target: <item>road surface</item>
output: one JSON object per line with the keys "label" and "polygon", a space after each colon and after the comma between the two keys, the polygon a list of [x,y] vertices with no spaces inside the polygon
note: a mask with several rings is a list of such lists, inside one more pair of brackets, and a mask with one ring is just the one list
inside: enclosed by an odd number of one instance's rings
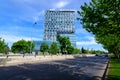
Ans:
{"label": "road surface", "polygon": [[74,59],[70,59],[54,61],[43,62],[39,62],[32,64],[24,64],[15,66],[1,67],[0,68],[0,80],[99,80],[102,76],[104,72],[105,68],[105,67],[107,64],[108,59],[103,57],[99,57],[95,56],[96,57],[75,57]]}

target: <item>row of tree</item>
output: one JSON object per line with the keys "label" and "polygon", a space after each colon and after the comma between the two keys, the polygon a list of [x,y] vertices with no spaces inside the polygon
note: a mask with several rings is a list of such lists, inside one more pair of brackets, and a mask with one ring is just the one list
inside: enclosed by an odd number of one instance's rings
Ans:
{"label": "row of tree", "polygon": [[[4,53],[7,54],[8,52],[21,53],[28,53],[32,52],[34,48],[34,44],[30,41],[20,40],[16,42],[14,42],[11,48],[11,51],[10,49],[6,43],[5,43],[4,39],[0,38],[0,53]],[[30,51],[30,49],[31,49],[31,50]]]}
{"label": "row of tree", "polygon": [[[87,49],[81,48],[81,50],[77,48],[75,48],[72,46],[70,41],[68,37],[63,37],[59,35],[57,36],[58,40],[59,43],[55,42],[53,42],[50,46],[46,43],[42,43],[40,47],[40,51],[44,53],[43,54],[46,52],[48,52],[50,54],[55,54],[59,53],[66,54],[83,54],[81,53],[87,54],[88,52],[88,54],[103,53],[102,51],[89,50]],[[25,53],[31,53],[34,49],[34,44],[30,41],[23,40],[23,39],[13,43],[12,48],[11,46],[11,50],[10,50],[8,46],[3,39],[0,38],[0,53],[4,53],[4,51],[7,55],[7,52],[12,51],[11,52],[24,54]]]}
{"label": "row of tree", "polygon": [[82,7],[81,5],[81,10],[78,11],[78,13],[80,16],[81,17],[77,18],[79,21],[80,19],[80,21],[83,26],[83,28],[84,28],[89,32],[95,35],[95,37],[98,43],[102,44],[105,49],[109,51],[109,53],[114,53],[114,55],[118,58],[120,58],[120,30],[119,32],[120,28],[120,1],[118,0],[91,0],[91,2],[87,4],[86,2]]}
{"label": "row of tree", "polygon": [[40,47],[40,51],[43,52],[44,55],[44,52],[48,52],[52,54],[62,53],[63,54],[71,54],[75,53],[80,54],[80,52],[81,54],[80,49],[75,48],[72,46],[70,41],[68,37],[63,37],[59,35],[58,34],[57,39],[59,43],[53,42],[49,47],[46,43],[42,43]]}
{"label": "row of tree", "polygon": [[58,44],[55,42],[53,42],[49,47],[46,43],[42,43],[40,47],[40,51],[43,52],[44,55],[44,52],[47,52],[51,54],[55,54],[59,53],[66,54],[83,54],[81,53],[86,54],[104,54],[105,52],[104,51],[96,50],[92,50],[84,49],[82,46],[81,50],[77,48],[75,48],[72,46],[70,41],[68,37],[63,37],[59,35],[57,37],[59,44]]}
{"label": "row of tree", "polygon": [[90,49],[84,49],[82,46],[81,51],[81,53],[88,54],[106,54],[108,52],[97,50],[92,50],[94,49],[88,50]]}
{"label": "row of tree", "polygon": [[[86,49],[82,47],[81,49],[75,48],[74,47],[71,47],[68,49],[68,48],[66,48],[67,50],[65,50],[65,48],[64,48],[64,51],[61,51],[61,49],[60,50],[61,46],[59,46],[56,42],[53,42],[50,47],[46,43],[43,43],[41,44],[40,49],[41,52],[43,52],[44,55],[44,52],[47,52],[51,54],[63,53],[62,54],[105,54],[106,52],[105,51],[100,51],[100,50],[93,50],[92,48],[90,51],[89,49]],[[67,50],[69,50],[67,51]],[[63,49],[63,48],[62,49]],[[65,51],[65,52],[64,52]]]}
{"label": "row of tree", "polygon": [[[60,54],[58,53],[67,54],[80,54],[81,53],[80,49],[79,49],[72,47],[72,50],[71,47],[68,51],[64,49],[64,51],[61,51],[60,46],[55,42],[53,42],[50,46],[50,48],[46,43],[42,43],[40,47],[40,51],[44,53],[43,54],[46,52],[50,53],[51,54]],[[70,51],[71,51],[71,52],[70,53]]]}

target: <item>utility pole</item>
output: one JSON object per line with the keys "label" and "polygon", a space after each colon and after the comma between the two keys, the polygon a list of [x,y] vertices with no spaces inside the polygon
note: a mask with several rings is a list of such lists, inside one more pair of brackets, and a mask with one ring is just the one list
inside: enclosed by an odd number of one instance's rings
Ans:
{"label": "utility pole", "polygon": [[[32,35],[31,35],[31,41],[30,41],[30,53],[32,53],[32,43],[34,42],[32,41]],[[38,23],[34,22],[33,27]],[[31,34],[33,34],[31,33]]]}

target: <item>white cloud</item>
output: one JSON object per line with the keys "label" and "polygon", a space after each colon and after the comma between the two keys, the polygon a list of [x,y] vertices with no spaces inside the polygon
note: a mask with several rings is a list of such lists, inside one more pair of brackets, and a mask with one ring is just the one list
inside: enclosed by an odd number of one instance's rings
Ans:
{"label": "white cloud", "polygon": [[69,4],[69,2],[65,1],[62,1],[55,3],[53,7],[56,8],[62,8]]}
{"label": "white cloud", "polygon": [[89,40],[87,41],[79,41],[75,44],[80,45],[92,45],[97,44],[94,37],[87,36],[85,37]]}
{"label": "white cloud", "polygon": [[19,20],[31,22],[31,23],[38,22],[44,19],[44,10],[40,10],[42,11],[37,11],[28,15],[27,14],[23,16],[25,17],[22,16],[19,16],[18,19]]}
{"label": "white cloud", "polygon": [[45,11],[43,10],[39,12],[33,17],[33,22],[37,22],[41,20],[43,20],[43,16]]}
{"label": "white cloud", "polygon": [[[9,43],[10,41],[12,43],[22,39],[27,40],[31,40],[31,37],[26,37],[22,36],[18,37],[19,36],[10,35],[0,34],[0,35],[5,41],[5,42]],[[42,40],[38,38],[34,38],[33,36],[32,40]]]}

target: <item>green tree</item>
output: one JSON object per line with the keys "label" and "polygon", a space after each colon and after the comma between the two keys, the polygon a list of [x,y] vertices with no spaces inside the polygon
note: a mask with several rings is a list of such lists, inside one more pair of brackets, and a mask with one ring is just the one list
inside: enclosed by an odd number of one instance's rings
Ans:
{"label": "green tree", "polygon": [[48,52],[49,48],[49,47],[46,43],[42,43],[40,47],[40,51],[44,53],[42,54],[45,55],[44,52]]}
{"label": "green tree", "polygon": [[85,53],[88,54],[90,54],[90,51],[87,49],[85,49]]}
{"label": "green tree", "polygon": [[53,42],[51,45],[49,50],[51,51],[48,51],[52,54],[57,54],[58,50],[58,47],[56,42]]}
{"label": "green tree", "polygon": [[81,5],[81,10],[77,12],[80,16],[81,17],[77,18],[82,23],[83,27],[84,28],[89,32],[90,32],[95,35],[95,37],[98,43],[102,44],[104,48],[108,50],[110,53],[114,53],[119,59],[120,55],[120,30],[119,32],[120,28],[120,22],[119,24],[120,16],[120,1],[118,0],[92,0],[89,4],[85,3],[82,7]]}
{"label": "green tree", "polygon": [[0,37],[0,51],[1,53],[4,52],[4,46],[5,44],[4,39],[3,41]]}
{"label": "green tree", "polygon": [[91,49],[90,52],[92,54],[97,54],[95,50]]}
{"label": "green tree", "polygon": [[102,54],[106,52],[98,50],[97,50],[94,50],[94,53],[98,54]]}
{"label": "green tree", "polygon": [[86,51],[82,46],[81,51],[82,53],[86,53]]}
{"label": "green tree", "polygon": [[[34,46],[35,46],[33,42],[32,41],[28,41],[26,42],[27,44],[27,52],[30,53],[33,51],[34,50]],[[30,52],[30,51],[31,51],[31,52]]]}
{"label": "green tree", "polygon": [[[33,51],[34,45],[31,41],[19,40],[19,41],[15,42],[13,44],[11,48],[12,52],[14,52],[14,53],[30,53],[30,47],[31,47],[31,51]],[[31,47],[32,46],[32,47]]]}
{"label": "green tree", "polygon": [[5,55],[6,53],[7,55],[10,50],[7,44],[4,45],[4,49]]}
{"label": "green tree", "polygon": [[64,49],[63,44],[63,39],[62,41],[63,37],[59,35],[57,35],[57,41],[58,41],[60,45],[59,45],[61,53],[63,54],[64,50],[63,52]]}
{"label": "green tree", "polygon": [[68,54],[73,54],[74,52],[74,47],[70,45],[70,46],[67,47],[67,50]]}
{"label": "green tree", "polygon": [[3,52],[7,53],[9,51],[9,47],[8,46],[5,42],[4,39],[0,38],[0,53],[5,53]]}
{"label": "green tree", "polygon": [[59,40],[61,52],[64,54],[66,53],[70,53],[69,49],[70,50],[69,48],[71,48],[72,50],[71,43],[68,37],[58,35],[57,38],[58,42]]}
{"label": "green tree", "polygon": [[76,48],[74,48],[74,54],[80,54],[81,53],[80,49]]}

